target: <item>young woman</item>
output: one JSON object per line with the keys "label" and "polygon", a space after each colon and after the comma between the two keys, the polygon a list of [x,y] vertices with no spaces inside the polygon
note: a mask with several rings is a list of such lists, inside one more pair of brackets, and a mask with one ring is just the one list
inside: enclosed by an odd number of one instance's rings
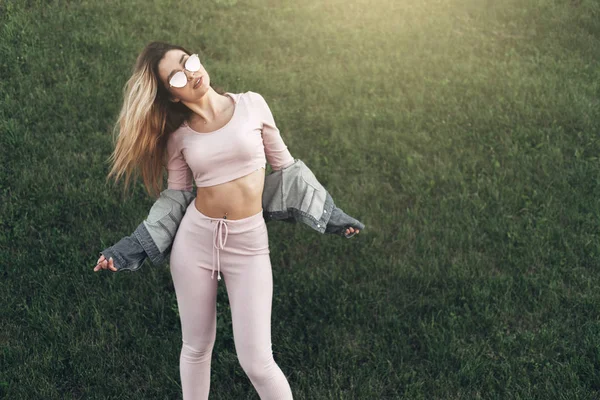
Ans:
{"label": "young woman", "polygon": [[[267,161],[276,170],[286,167],[294,161],[279,133],[268,105],[261,95],[251,91],[236,94],[214,90],[210,85],[210,77],[197,56],[182,47],[161,42],[152,42],[146,46],[137,59],[133,75],[126,84],[124,102],[114,133],[118,134],[114,153],[110,156],[114,163],[109,175],[118,178],[126,174],[126,187],[134,170],[139,167],[148,193],[157,193],[161,190],[164,165],[168,173],[168,189],[191,190],[196,182],[197,195],[187,208],[174,239],[170,255],[170,270],[174,284],[182,328],[182,347],[180,357],[180,373],[184,399],[207,399],[209,394],[211,355],[216,336],[216,305],[217,285],[223,275],[230,303],[235,347],[241,365],[262,399],[292,399],[292,393],[286,377],[273,359],[271,337],[272,273],[269,252],[268,236],[261,203]],[[94,270],[115,269],[111,261],[102,256]],[[215,268],[218,274],[214,280]]]}

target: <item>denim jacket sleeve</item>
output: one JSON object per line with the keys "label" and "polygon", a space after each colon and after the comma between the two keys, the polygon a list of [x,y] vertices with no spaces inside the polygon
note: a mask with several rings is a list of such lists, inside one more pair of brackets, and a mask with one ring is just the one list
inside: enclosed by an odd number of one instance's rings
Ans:
{"label": "denim jacket sleeve", "polygon": [[125,237],[114,245],[100,252],[108,259],[112,257],[117,272],[125,270],[134,271],[140,268],[147,257],[155,265],[163,265],[167,259],[174,237],[188,205],[195,198],[195,194],[190,191],[166,189],[160,195],[151,208],[148,217],[139,225],[131,236]]}
{"label": "denim jacket sleeve", "polygon": [[349,234],[344,233],[349,226],[362,230],[366,227],[363,223],[352,217],[336,206],[330,194],[307,165],[301,159],[295,159],[293,163],[268,175],[265,180],[263,203],[265,218],[295,223],[300,222],[307,225],[318,232],[338,235],[350,238],[355,235],[356,231]]}

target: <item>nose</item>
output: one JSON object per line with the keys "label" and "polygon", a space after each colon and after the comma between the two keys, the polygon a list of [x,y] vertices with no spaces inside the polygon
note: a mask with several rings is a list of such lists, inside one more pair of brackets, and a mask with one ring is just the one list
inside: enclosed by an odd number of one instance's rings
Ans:
{"label": "nose", "polygon": [[187,70],[184,69],[184,73],[186,74],[188,81],[194,78],[194,73],[198,71],[192,72],[191,72]]}

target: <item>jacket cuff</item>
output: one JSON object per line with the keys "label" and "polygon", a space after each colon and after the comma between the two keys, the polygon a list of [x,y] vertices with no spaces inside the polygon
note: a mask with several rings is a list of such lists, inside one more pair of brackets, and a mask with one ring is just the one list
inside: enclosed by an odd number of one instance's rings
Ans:
{"label": "jacket cuff", "polygon": [[341,209],[334,205],[333,209],[325,231],[327,233],[339,235],[350,238],[356,235],[356,231],[349,234],[344,233],[348,227],[352,227],[359,230],[364,230],[365,225],[356,219],[348,215]]}
{"label": "jacket cuff", "polygon": [[144,250],[136,238],[133,236],[124,237],[114,245],[102,251],[101,253],[107,260],[113,257],[113,264],[117,271],[115,272],[120,272],[125,270],[134,271],[138,270],[142,265],[147,256]]}
{"label": "jacket cuff", "polygon": [[160,250],[159,250],[144,223],[142,221],[138,226],[134,232],[133,236],[135,236],[141,247],[151,262],[155,266],[160,266],[165,263],[170,251],[169,249],[165,250],[163,254]]}

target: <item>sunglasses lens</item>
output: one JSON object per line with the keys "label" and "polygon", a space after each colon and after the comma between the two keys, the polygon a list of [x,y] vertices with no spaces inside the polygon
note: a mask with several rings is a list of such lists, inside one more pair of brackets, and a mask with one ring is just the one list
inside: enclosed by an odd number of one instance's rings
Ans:
{"label": "sunglasses lens", "polygon": [[188,71],[194,72],[199,70],[200,68],[200,62],[199,58],[197,54],[193,54],[186,60],[185,67]]}
{"label": "sunglasses lens", "polygon": [[181,71],[175,73],[170,80],[170,82],[171,86],[175,87],[180,88],[185,86],[187,82],[187,78],[185,74]]}

